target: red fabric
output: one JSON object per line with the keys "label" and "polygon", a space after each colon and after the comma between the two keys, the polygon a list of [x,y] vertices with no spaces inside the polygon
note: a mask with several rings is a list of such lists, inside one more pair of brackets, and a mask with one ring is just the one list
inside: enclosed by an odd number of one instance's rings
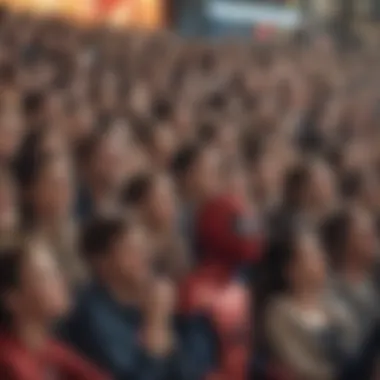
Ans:
{"label": "red fabric", "polygon": [[233,197],[227,196],[222,196],[208,202],[199,211],[197,223],[197,230],[202,257],[208,260],[217,260],[226,265],[232,269],[241,264],[248,261],[253,262],[260,260],[263,249],[263,239],[260,232],[252,228],[251,233],[239,233],[234,223],[239,220],[245,220],[254,222],[254,216],[249,206]]}
{"label": "red fabric", "polygon": [[183,290],[183,310],[187,313],[193,313],[202,312],[209,317],[212,322],[220,340],[221,346],[221,365],[217,372],[209,375],[206,380],[243,380],[247,378],[247,372],[250,354],[251,354],[251,340],[250,327],[252,323],[250,309],[250,298],[249,291],[241,284],[230,279],[226,274],[225,269],[221,266],[214,265],[201,268],[198,272],[193,274],[188,278]]}
{"label": "red fabric", "polygon": [[101,373],[90,364],[83,360],[71,351],[60,344],[55,342],[49,342],[45,350],[38,355],[29,351],[18,341],[9,336],[0,335],[0,380],[42,380],[50,378],[58,378],[61,380],[109,380],[109,378]]}

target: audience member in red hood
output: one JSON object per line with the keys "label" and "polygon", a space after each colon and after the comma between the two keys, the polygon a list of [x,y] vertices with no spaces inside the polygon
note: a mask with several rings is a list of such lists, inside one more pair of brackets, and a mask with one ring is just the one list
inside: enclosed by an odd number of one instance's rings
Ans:
{"label": "audience member in red hood", "polygon": [[251,316],[251,296],[245,281],[241,281],[241,269],[245,270],[260,259],[262,247],[262,239],[257,221],[251,207],[244,196],[244,184],[238,180],[238,172],[234,171],[234,175],[228,175],[228,182],[225,188],[229,195],[219,195],[205,202],[199,209],[196,220],[196,229],[200,252],[200,260],[196,269],[184,284],[182,298],[184,311],[189,314],[202,312],[212,323],[220,341],[220,364],[218,370],[209,378],[213,380],[244,379],[248,376],[249,359],[251,355],[251,340],[250,327],[252,323]]}
{"label": "audience member in red hood", "polygon": [[199,212],[197,223],[197,237],[203,265],[207,265],[218,266],[228,276],[245,264],[253,264],[260,260],[262,250],[263,240],[262,231],[251,207],[238,197],[233,195],[223,195],[211,200],[204,205]]}
{"label": "audience member in red hood", "polygon": [[50,256],[48,248],[44,244],[37,242],[27,244],[1,250],[0,255],[0,376],[1,380],[38,380],[50,378],[55,378],[65,380],[103,380],[108,379],[69,349],[51,339],[49,325],[66,311],[68,304],[68,299],[64,283],[56,265]]}

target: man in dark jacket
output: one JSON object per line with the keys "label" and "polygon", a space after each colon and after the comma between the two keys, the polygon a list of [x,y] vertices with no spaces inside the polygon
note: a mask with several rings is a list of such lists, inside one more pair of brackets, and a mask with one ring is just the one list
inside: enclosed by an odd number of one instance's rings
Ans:
{"label": "man in dark jacket", "polygon": [[199,380],[204,378],[214,365],[216,341],[206,319],[197,316],[179,318],[175,317],[175,292],[172,284],[167,280],[154,277],[151,263],[152,258],[145,233],[141,228],[117,218],[109,219],[100,218],[93,221],[85,228],[82,239],[82,250],[94,272],[94,282],[82,295],[73,314],[65,327],[66,338],[79,350],[111,373],[116,380],[132,379],[137,380]]}

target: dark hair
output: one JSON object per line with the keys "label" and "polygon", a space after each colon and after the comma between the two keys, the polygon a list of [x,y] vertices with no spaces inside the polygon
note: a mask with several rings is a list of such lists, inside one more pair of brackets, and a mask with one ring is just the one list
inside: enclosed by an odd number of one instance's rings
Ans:
{"label": "dark hair", "polygon": [[140,120],[138,128],[135,129],[136,135],[140,142],[148,148],[153,146],[155,142],[156,133],[159,127],[156,125],[151,124],[153,123],[145,123],[141,121]]}
{"label": "dark hair", "polygon": [[88,164],[91,159],[93,158],[99,147],[105,137],[105,132],[97,130],[97,131],[93,133],[81,142],[78,146],[76,152],[76,157],[79,163],[83,165]]}
{"label": "dark hair", "polygon": [[165,98],[158,98],[153,102],[152,107],[152,114],[155,119],[162,122],[168,121],[171,117],[173,111],[172,106],[169,100]]}
{"label": "dark hair", "polygon": [[203,145],[198,143],[189,144],[184,146],[177,151],[172,162],[172,169],[174,176],[180,178],[186,175],[193,167],[205,149]]}
{"label": "dark hair", "polygon": [[252,133],[252,131],[248,129],[240,136],[240,145],[244,161],[247,165],[257,164],[263,156],[264,152],[265,143],[263,137],[256,133]]}
{"label": "dark hair", "polygon": [[344,173],[341,179],[340,186],[341,193],[344,198],[348,200],[352,200],[361,195],[363,189],[364,181],[364,176],[362,172],[356,171],[349,171],[351,172]]}
{"label": "dark hair", "polygon": [[21,189],[26,192],[22,196],[21,202],[22,200],[21,210],[23,222],[23,227],[29,228],[34,223],[34,214],[32,205],[28,196],[25,196],[27,192],[39,179],[44,170],[56,159],[53,155],[45,154],[41,151],[41,141],[44,135],[42,131],[38,132],[34,132],[29,135],[25,141],[19,154],[14,163],[13,170],[14,168],[15,177]]}
{"label": "dark hair", "polygon": [[208,99],[207,102],[208,107],[212,110],[216,111],[220,111],[224,109],[225,108],[227,104],[227,100],[225,96],[222,92],[216,92],[212,94],[211,94]]}
{"label": "dark hair", "polygon": [[5,247],[0,248],[0,330],[9,329],[11,328],[12,321],[12,317],[4,302],[4,298],[9,291],[15,288],[19,284],[20,278],[20,271],[23,260],[25,256],[25,249],[21,246]]}
{"label": "dark hair", "polygon": [[122,191],[122,200],[123,204],[128,205],[135,205],[139,204],[145,200],[152,187],[154,183],[155,176],[151,174],[147,173],[140,173],[131,178],[128,182],[125,187]]}
{"label": "dark hair", "polygon": [[129,231],[130,225],[126,219],[119,217],[114,217],[110,218],[98,216],[86,223],[82,229],[79,243],[81,252],[86,260],[90,261],[93,259],[107,255],[114,242],[124,233]]}
{"label": "dark hair", "polygon": [[302,192],[305,188],[309,181],[311,176],[311,171],[309,166],[301,164],[296,166],[292,168],[287,172],[285,176],[284,193],[284,200],[287,206],[292,207],[297,207],[301,201]]}
{"label": "dark hair", "polygon": [[323,244],[332,265],[336,268],[341,264],[347,245],[347,240],[350,233],[350,230],[353,219],[353,215],[351,210],[343,210],[339,211],[326,220],[322,225],[320,233]]}
{"label": "dark hair", "polygon": [[264,322],[266,306],[276,297],[282,295],[290,291],[290,285],[287,273],[289,267],[297,255],[297,246],[300,239],[304,234],[310,233],[310,230],[296,227],[293,226],[287,235],[282,239],[269,241],[264,255],[264,259],[260,265],[257,272],[256,300],[259,320],[257,323]]}
{"label": "dark hair", "polygon": [[[9,62],[5,62],[0,65],[0,83],[8,85],[14,83],[16,79],[17,75],[17,69],[13,63]],[[1,20],[1,16],[0,14],[0,18]]]}
{"label": "dark hair", "polygon": [[21,187],[25,189],[30,187],[33,183],[38,175],[42,164],[48,157],[41,152],[41,147],[42,141],[44,137],[44,132],[40,131],[34,131],[29,134],[24,141],[19,153],[14,162],[14,167],[15,175]]}
{"label": "dark hair", "polygon": [[34,116],[35,114],[39,112],[44,108],[46,101],[46,97],[44,93],[40,91],[36,91],[28,93],[24,96],[23,103],[23,109],[26,117]]}
{"label": "dark hair", "polygon": [[210,144],[210,143],[214,142],[218,135],[218,131],[217,127],[213,124],[208,122],[201,124],[198,130],[198,134],[201,141],[205,144]]}

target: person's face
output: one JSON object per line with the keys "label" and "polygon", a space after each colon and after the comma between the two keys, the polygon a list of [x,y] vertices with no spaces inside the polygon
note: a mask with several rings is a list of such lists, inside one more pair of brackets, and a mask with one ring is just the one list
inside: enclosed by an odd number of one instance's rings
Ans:
{"label": "person's face", "polygon": [[319,290],[324,286],[326,275],[326,265],[324,256],[319,243],[315,236],[307,234],[300,237],[295,248],[294,257],[293,261],[290,266],[290,272],[289,274],[292,285],[299,290]]}
{"label": "person's face", "polygon": [[375,226],[374,222],[371,216],[367,213],[363,211],[358,211],[353,218],[348,239],[347,246],[351,255],[354,260],[364,264],[367,263],[372,263],[375,257],[377,246],[377,242]]}
{"label": "person's face", "polygon": [[124,234],[114,245],[111,255],[107,258],[109,266],[110,274],[113,275],[122,282],[138,285],[144,284],[150,277],[152,273],[152,262],[153,258],[151,254],[151,248],[148,242],[146,231],[136,225],[132,230]]}
{"label": "person's face", "polygon": [[76,143],[84,139],[92,133],[94,125],[94,116],[90,107],[88,106],[83,106],[73,115],[72,119],[68,121],[67,128],[67,133],[68,137],[72,142]]}
{"label": "person's face", "polygon": [[219,191],[221,185],[220,180],[220,165],[221,165],[219,152],[215,149],[210,149],[204,152],[203,152],[197,163],[191,171],[188,181],[189,186],[197,193],[206,196],[211,195]]}
{"label": "person's face", "polygon": [[146,205],[151,218],[156,221],[159,225],[166,226],[171,226],[175,218],[176,212],[176,203],[175,194],[174,190],[173,185],[169,178],[165,176],[161,176],[156,179],[156,182],[150,194]]}
{"label": "person's face", "polygon": [[126,141],[117,134],[112,132],[109,136],[106,136],[100,144],[92,160],[92,172],[95,180],[105,185],[105,186],[113,188],[122,183],[126,175],[127,168],[126,167]]}
{"label": "person's face", "polygon": [[159,164],[165,167],[170,160],[176,148],[176,138],[173,132],[169,126],[157,126],[158,129],[156,133],[154,145],[155,154],[155,158]]}
{"label": "person's face", "polygon": [[276,158],[270,157],[265,157],[260,161],[258,166],[258,170],[251,172],[254,176],[253,181],[256,189],[260,198],[262,197],[269,200],[273,197],[276,198],[273,200],[276,200],[280,193],[282,176],[283,172],[282,170],[282,166]]}
{"label": "person's face", "polygon": [[51,254],[49,247],[42,243],[36,243],[33,246],[33,251],[26,257],[21,269],[19,285],[11,295],[10,306],[14,315],[22,320],[25,318],[31,318],[40,321],[48,322],[60,317],[68,310],[69,304],[69,297],[67,287],[62,275],[57,264],[54,260]]}
{"label": "person's face", "polygon": [[46,166],[38,178],[33,191],[33,199],[37,214],[41,212],[41,216],[59,218],[67,217],[71,210],[73,196],[72,191],[72,183],[69,163],[64,160],[56,160]]}
{"label": "person's face", "polygon": [[333,175],[331,171],[327,166],[320,164],[321,165],[316,165],[313,169],[311,180],[309,184],[308,191],[312,199],[311,200],[315,205],[321,207],[323,209],[331,207],[334,201],[335,197],[335,186],[334,179]]}
{"label": "person's face", "polygon": [[41,145],[41,152],[49,156],[64,157],[68,151],[66,141],[64,137],[61,132],[57,129],[52,129],[45,135]]}

